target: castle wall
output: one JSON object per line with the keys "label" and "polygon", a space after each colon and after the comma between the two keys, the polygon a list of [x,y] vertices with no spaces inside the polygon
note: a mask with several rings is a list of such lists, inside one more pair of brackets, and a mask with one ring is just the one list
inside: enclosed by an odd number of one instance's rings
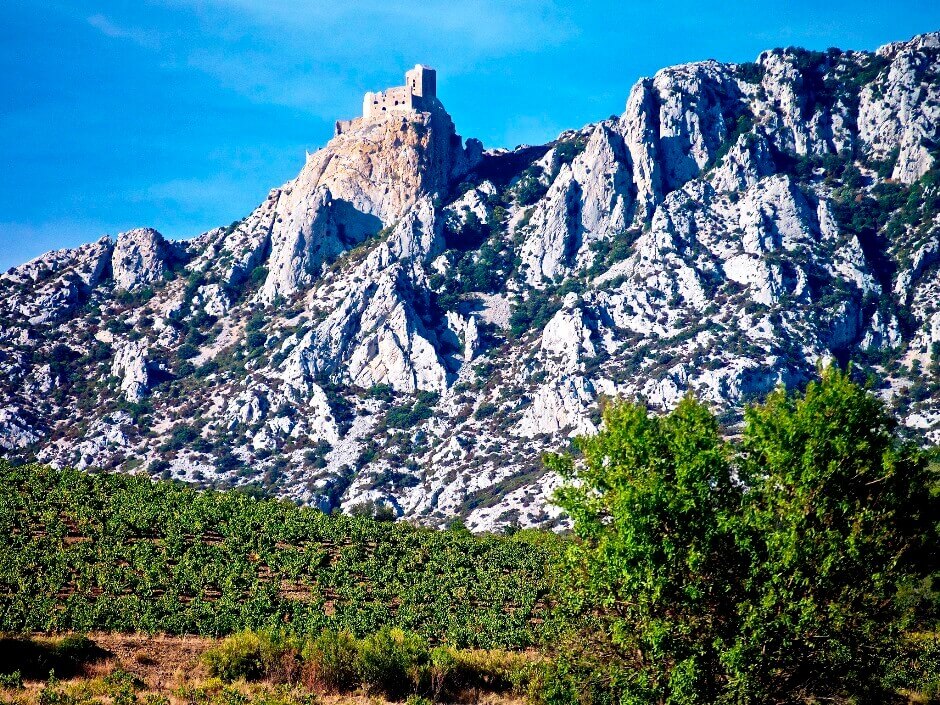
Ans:
{"label": "castle wall", "polygon": [[[425,66],[417,65],[405,74],[406,85],[393,87],[379,92],[368,92],[364,95],[362,116],[367,119],[392,112],[408,112],[419,111],[433,104],[436,97],[436,71]],[[343,130],[348,129],[349,125],[338,122],[336,126],[336,134],[340,134]]]}
{"label": "castle wall", "polygon": [[375,93],[365,93],[363,107],[363,115],[367,118],[390,112],[407,112],[417,109],[416,99],[407,86],[399,86]]}
{"label": "castle wall", "polygon": [[361,118],[355,118],[350,120],[336,120],[335,125],[334,135],[339,135],[350,130]]}

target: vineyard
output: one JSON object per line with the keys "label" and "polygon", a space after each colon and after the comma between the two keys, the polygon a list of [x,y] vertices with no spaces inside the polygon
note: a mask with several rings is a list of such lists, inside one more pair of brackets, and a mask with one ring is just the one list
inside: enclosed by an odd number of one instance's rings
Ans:
{"label": "vineyard", "polygon": [[385,625],[398,626],[456,646],[518,648],[537,643],[551,626],[548,567],[558,554],[562,540],[548,533],[521,532],[512,536],[474,536],[464,530],[431,531],[403,523],[385,523],[363,518],[336,516],[274,500],[261,500],[236,492],[199,492],[175,483],[153,483],[149,479],[54,469],[39,465],[13,466],[0,460],[0,533],[4,545],[0,555],[0,632],[94,630],[221,636],[243,629],[279,628],[302,634],[315,633],[325,627],[344,628],[356,634],[370,634]]}

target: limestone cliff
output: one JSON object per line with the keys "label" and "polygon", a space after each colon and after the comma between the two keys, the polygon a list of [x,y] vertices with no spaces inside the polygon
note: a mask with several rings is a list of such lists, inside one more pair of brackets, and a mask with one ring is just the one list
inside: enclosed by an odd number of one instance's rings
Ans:
{"label": "limestone cliff", "polygon": [[436,96],[406,109],[342,123],[335,138],[307,159],[302,171],[236,224],[173,244],[149,228],[46,255],[0,276],[0,444],[9,455],[181,478],[202,486],[257,485],[277,494],[329,509],[385,504],[401,516],[438,526],[459,515],[474,529],[555,523],[559,515],[547,500],[559,479],[544,472],[539,455],[597,427],[600,397],[636,398],[664,410],[691,390],[712,405],[732,429],[743,405],[780,384],[801,385],[826,361],[853,362],[919,440],[940,438],[940,33],[887,45],[877,52],[772,50],[745,64],[702,62],[667,68],[634,84],[621,115],[562,134],[550,144],[484,152],[473,139],[464,144]]}

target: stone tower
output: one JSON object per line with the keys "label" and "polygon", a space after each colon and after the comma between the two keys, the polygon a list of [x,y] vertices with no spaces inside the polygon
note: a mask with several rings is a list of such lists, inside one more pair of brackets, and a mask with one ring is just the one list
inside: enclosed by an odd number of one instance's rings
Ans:
{"label": "stone tower", "polygon": [[[382,91],[364,93],[362,119],[369,120],[391,114],[426,112],[433,112],[443,109],[436,97],[436,71],[432,68],[417,63],[414,68],[405,73],[405,85],[388,88]],[[340,120],[335,123],[335,134],[339,135],[347,131],[356,124],[355,120]]]}
{"label": "stone tower", "polygon": [[417,63],[414,68],[406,72],[406,87],[410,89],[413,96],[424,98],[436,98],[436,71],[429,67]]}

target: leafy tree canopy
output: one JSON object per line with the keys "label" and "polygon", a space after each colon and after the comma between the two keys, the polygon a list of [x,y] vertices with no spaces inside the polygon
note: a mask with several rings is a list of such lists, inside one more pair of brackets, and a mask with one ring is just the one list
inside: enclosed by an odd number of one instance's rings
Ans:
{"label": "leafy tree canopy", "polygon": [[637,404],[619,403],[606,407],[602,431],[577,442],[584,459],[550,455],[547,463],[572,481],[558,492],[557,501],[572,516],[579,541],[572,548],[567,573],[571,594],[593,601],[600,613],[608,647],[622,668],[610,682],[625,703],[795,702],[815,698],[876,698],[889,661],[896,652],[904,625],[897,595],[901,587],[930,572],[936,502],[929,493],[931,478],[923,454],[900,438],[895,424],[878,400],[837,369],[828,369],[802,393],[775,390],[763,404],[749,408],[741,437],[724,440],[714,414],[689,396],[667,415],[656,417]]}

